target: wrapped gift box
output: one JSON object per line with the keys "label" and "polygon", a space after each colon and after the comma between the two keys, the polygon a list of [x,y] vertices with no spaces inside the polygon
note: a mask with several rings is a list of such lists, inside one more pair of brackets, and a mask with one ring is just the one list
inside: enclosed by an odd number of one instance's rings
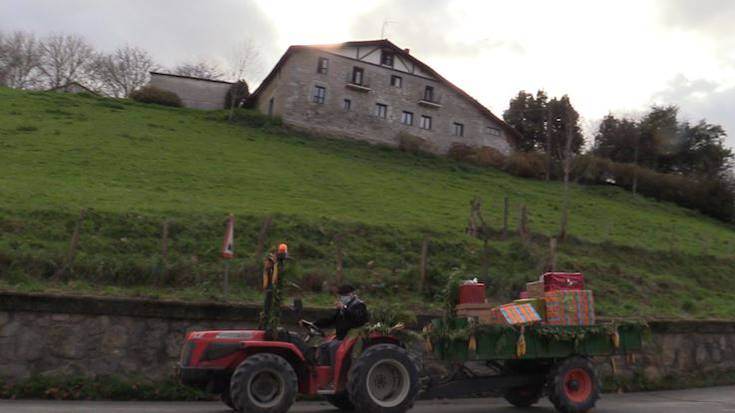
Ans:
{"label": "wrapped gift box", "polygon": [[497,310],[492,304],[484,303],[479,304],[460,304],[455,307],[456,313],[458,317],[471,318],[477,318],[480,324],[498,324],[499,322]]}
{"label": "wrapped gift box", "polygon": [[544,281],[537,281],[535,282],[528,282],[526,285],[526,290],[528,294],[528,298],[544,298]]}
{"label": "wrapped gift box", "polygon": [[595,319],[594,300],[592,291],[588,290],[563,290],[559,291],[550,291],[545,293],[546,324],[572,326],[579,325],[583,326],[595,324]]}
{"label": "wrapped gift box", "polygon": [[545,307],[545,298],[528,298],[526,299],[521,299],[513,301],[516,304],[528,304],[532,305],[543,321],[546,317],[545,316],[546,312]]}
{"label": "wrapped gift box", "polygon": [[542,319],[539,314],[532,305],[528,303],[520,304],[513,303],[511,304],[506,304],[499,307],[500,314],[506,324],[515,325],[531,324],[540,322]]}
{"label": "wrapped gift box", "polygon": [[585,290],[584,276],[580,273],[551,272],[543,274],[544,292],[563,290]]}

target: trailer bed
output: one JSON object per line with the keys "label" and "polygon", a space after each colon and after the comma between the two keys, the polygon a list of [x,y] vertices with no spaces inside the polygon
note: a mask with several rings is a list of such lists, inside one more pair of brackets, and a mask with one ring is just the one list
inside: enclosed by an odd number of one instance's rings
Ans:
{"label": "trailer bed", "polygon": [[[431,329],[435,334],[430,335],[431,345],[436,356],[442,360],[459,362],[481,360],[513,360],[560,359],[576,355],[591,357],[598,356],[624,355],[641,351],[642,346],[644,326],[640,324],[611,322],[603,323],[592,326],[561,326],[529,325],[522,328],[515,326],[471,326],[466,319],[454,319],[446,323],[442,320],[433,320]],[[525,351],[519,348],[519,339],[522,334],[525,342]]]}

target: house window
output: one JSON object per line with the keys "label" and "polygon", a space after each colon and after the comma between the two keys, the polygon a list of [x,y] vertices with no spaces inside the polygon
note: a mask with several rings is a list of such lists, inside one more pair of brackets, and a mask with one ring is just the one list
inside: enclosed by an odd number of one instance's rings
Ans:
{"label": "house window", "polygon": [[432,127],[432,119],[430,116],[422,115],[421,117],[420,128],[423,129],[430,130]]}
{"label": "house window", "polygon": [[387,116],[387,105],[383,104],[377,103],[375,109],[375,116],[379,117],[380,118],[386,118]]}
{"label": "house window", "polygon": [[413,112],[403,111],[402,113],[401,122],[402,124],[409,125],[409,126],[413,125]]}
{"label": "house window", "polygon": [[318,62],[317,69],[317,73],[326,74],[327,74],[328,70],[328,65],[329,61],[328,59],[323,57],[319,57]]}
{"label": "house window", "polygon": [[393,67],[394,63],[394,55],[392,52],[386,51],[382,51],[381,58],[381,64],[384,65],[388,66]]}
{"label": "house window", "polygon": [[351,100],[349,99],[344,99],[343,102],[343,109],[346,111],[350,111],[351,109]]}
{"label": "house window", "polygon": [[326,88],[321,86],[315,86],[314,90],[313,101],[314,103],[323,104],[324,104],[326,93]]}
{"label": "house window", "polygon": [[457,122],[453,123],[453,135],[456,136],[460,136],[460,137],[464,136],[464,126],[462,123],[458,123]]}
{"label": "house window", "polygon": [[424,96],[424,100],[426,101],[433,102],[434,100],[434,88],[431,86],[427,86],[425,87]]}
{"label": "house window", "polygon": [[402,88],[402,77],[394,75],[392,75],[391,78],[391,86],[399,88]]}
{"label": "house window", "polygon": [[352,79],[352,83],[357,85],[361,85],[363,84],[364,76],[364,71],[362,68],[358,67],[353,67]]}
{"label": "house window", "polygon": [[498,136],[502,135],[501,134],[501,132],[499,128],[489,126],[489,127],[486,128],[487,133],[491,135]]}
{"label": "house window", "polygon": [[269,100],[268,107],[268,116],[272,116],[274,112],[274,99],[272,96]]}

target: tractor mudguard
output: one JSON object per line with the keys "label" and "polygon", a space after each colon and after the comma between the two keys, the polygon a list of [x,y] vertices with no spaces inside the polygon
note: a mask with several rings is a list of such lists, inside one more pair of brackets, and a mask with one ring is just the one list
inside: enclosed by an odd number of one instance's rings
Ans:
{"label": "tractor mudguard", "polygon": [[253,349],[272,349],[276,348],[280,349],[284,349],[290,352],[297,358],[301,361],[305,361],[305,357],[301,351],[296,345],[292,343],[272,341],[244,341],[240,343],[242,347],[246,352]]}

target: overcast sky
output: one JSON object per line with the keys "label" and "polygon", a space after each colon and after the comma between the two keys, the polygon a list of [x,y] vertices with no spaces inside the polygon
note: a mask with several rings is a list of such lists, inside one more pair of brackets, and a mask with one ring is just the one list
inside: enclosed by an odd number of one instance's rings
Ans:
{"label": "overcast sky", "polygon": [[510,98],[522,89],[534,92],[541,87],[554,97],[567,93],[583,118],[588,134],[605,113],[637,116],[653,103],[677,104],[682,110],[682,118],[695,121],[705,117],[709,122],[722,124],[730,134],[728,144],[735,147],[735,0],[628,0],[533,1],[393,0],[206,0],[0,0],[0,31],[27,30],[42,35],[51,32],[77,33],[102,50],[126,44],[147,48],[164,67],[186,60],[208,59],[225,63],[235,44],[249,39],[261,49],[264,63],[251,80],[258,82],[290,44],[330,43],[351,40],[380,38],[383,27],[385,36],[419,58],[502,116]]}

